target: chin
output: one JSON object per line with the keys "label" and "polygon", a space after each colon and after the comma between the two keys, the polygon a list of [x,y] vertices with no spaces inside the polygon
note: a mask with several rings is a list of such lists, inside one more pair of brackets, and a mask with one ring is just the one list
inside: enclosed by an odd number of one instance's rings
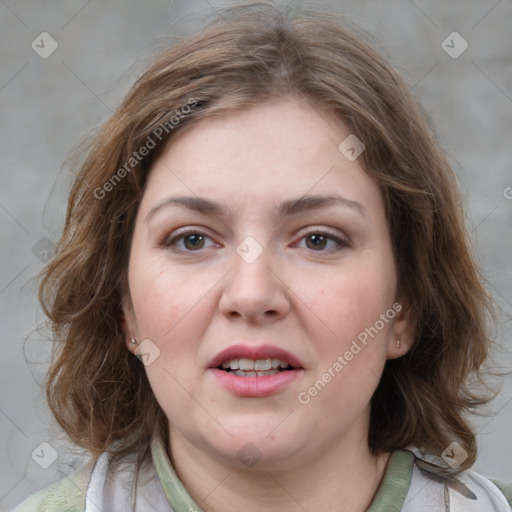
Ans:
{"label": "chin", "polygon": [[283,421],[287,414],[281,414],[279,418],[269,414],[266,418],[247,418],[243,421],[235,417],[231,421],[222,423],[226,429],[233,437],[228,439],[227,436],[205,439],[218,458],[224,459],[225,463],[243,469],[258,471],[276,471],[288,469],[293,460],[291,459],[307,441],[308,436],[302,431],[302,435],[294,429],[292,425],[283,425],[287,420]]}

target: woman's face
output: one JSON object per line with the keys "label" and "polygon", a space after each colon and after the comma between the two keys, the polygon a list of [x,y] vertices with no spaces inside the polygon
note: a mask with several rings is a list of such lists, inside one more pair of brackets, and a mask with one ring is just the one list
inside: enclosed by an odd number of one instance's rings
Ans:
{"label": "woman's face", "polygon": [[129,350],[140,352],[155,396],[170,421],[171,450],[197,450],[241,468],[258,462],[260,468],[285,468],[307,463],[337,446],[367,447],[369,404],[387,359],[403,355],[411,342],[397,293],[397,278],[383,200],[378,188],[360,166],[352,137],[341,144],[351,133],[341,122],[292,98],[259,105],[251,110],[205,119],[173,142],[153,166],[137,216],[129,263],[129,282],[132,306],[125,306],[125,333],[137,339],[139,348],[127,342]]}

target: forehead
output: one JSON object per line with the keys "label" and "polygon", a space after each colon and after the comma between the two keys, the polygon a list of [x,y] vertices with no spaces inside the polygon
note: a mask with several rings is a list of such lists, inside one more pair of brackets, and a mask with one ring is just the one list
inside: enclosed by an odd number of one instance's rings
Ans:
{"label": "forehead", "polygon": [[339,146],[350,134],[349,128],[340,120],[299,100],[287,98],[259,105],[255,107],[204,119],[171,142],[151,170],[141,208],[146,214],[154,204],[169,195],[196,195],[214,197],[217,202],[255,208],[259,208],[266,203],[276,204],[306,195],[337,194],[378,208],[383,206],[378,187],[363,169],[357,160],[351,161],[340,151]]}

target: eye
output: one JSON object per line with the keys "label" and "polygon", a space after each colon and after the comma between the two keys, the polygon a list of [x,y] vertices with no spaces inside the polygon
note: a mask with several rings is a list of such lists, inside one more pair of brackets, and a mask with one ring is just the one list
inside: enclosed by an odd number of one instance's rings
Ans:
{"label": "eye", "polygon": [[[205,248],[205,240],[211,240],[210,237],[196,230],[189,230],[184,232],[178,232],[173,236],[165,239],[159,244],[163,247],[170,247],[174,250],[188,252],[193,252]],[[180,242],[184,242],[181,245]]]}
{"label": "eye", "polygon": [[[301,241],[305,239],[306,248],[310,249],[316,252],[324,252],[328,253],[336,251],[344,248],[350,246],[347,242],[340,239],[328,233],[320,231],[310,230],[306,235],[302,237]],[[331,242],[331,247],[326,250],[324,250]]]}
{"label": "eye", "polygon": [[[202,249],[209,248],[206,244],[206,239],[213,242],[211,238],[205,234],[197,230],[190,229],[185,231],[179,231],[172,236],[165,238],[159,242],[159,246],[166,248],[171,248],[171,250],[185,252],[196,252]],[[337,251],[349,246],[348,243],[331,234],[321,231],[312,229],[300,239],[301,243],[304,240],[306,244],[305,248],[318,252],[328,253]],[[213,243],[210,247],[217,244]]]}

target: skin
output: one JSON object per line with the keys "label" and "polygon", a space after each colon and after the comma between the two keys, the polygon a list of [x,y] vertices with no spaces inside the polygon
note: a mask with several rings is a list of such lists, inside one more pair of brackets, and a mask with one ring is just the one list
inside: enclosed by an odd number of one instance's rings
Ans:
{"label": "skin", "polygon": [[[137,215],[129,262],[130,300],[125,301],[123,326],[129,351],[137,347],[127,341],[150,339],[161,353],[145,370],[157,400],[170,421],[170,457],[176,472],[196,502],[206,511],[315,510],[362,511],[368,507],[382,479],[390,454],[371,455],[367,440],[371,397],[377,387],[386,359],[404,356],[412,342],[412,326],[403,308],[307,405],[297,399],[350,348],[352,341],[402,298],[396,296],[397,277],[383,199],[377,186],[357,161],[349,161],[337,148],[350,133],[345,123],[291,96],[246,110],[205,119],[176,138],[153,166]],[[218,352],[236,343],[276,345],[297,356],[304,364],[304,373],[276,395],[254,398],[235,396],[221,386],[206,366]],[[283,201],[309,195],[326,195],[336,193],[359,203],[363,212],[339,203],[281,218],[272,209]],[[176,206],[162,207],[145,221],[148,212],[166,197],[183,195],[204,197],[225,205],[231,213],[225,218]],[[264,251],[251,263],[246,262],[235,250],[250,235]],[[204,235],[203,239],[180,238],[171,247],[159,244],[184,226]],[[262,458],[250,468],[236,454],[250,441]],[[326,233],[344,242],[341,246],[331,239],[315,244],[308,227],[317,234]]]}

